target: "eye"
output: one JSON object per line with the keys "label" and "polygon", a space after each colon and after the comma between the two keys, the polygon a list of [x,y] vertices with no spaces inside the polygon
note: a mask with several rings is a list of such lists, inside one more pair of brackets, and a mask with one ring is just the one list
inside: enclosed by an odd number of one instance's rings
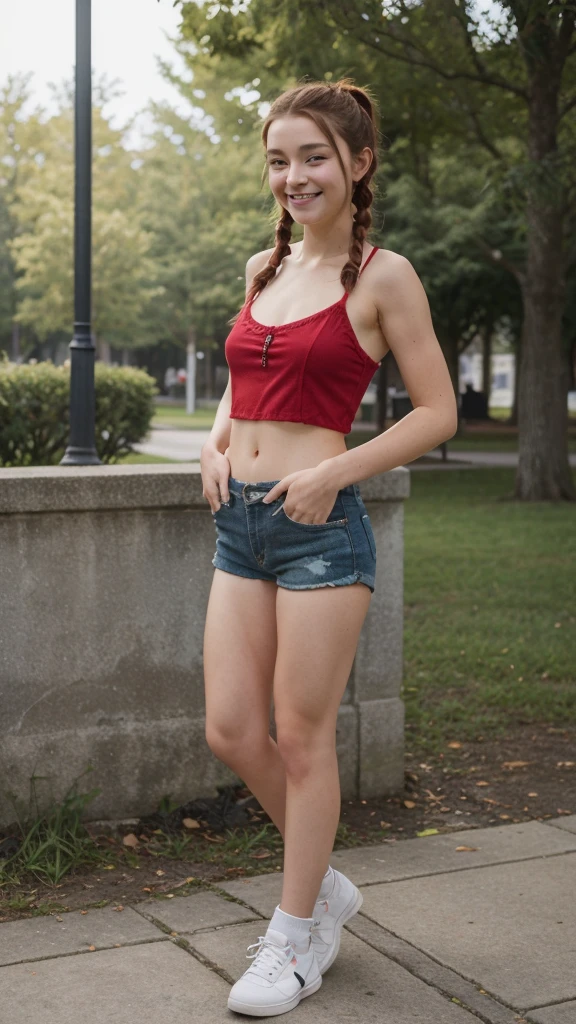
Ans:
{"label": "eye", "polygon": [[[312,160],[323,160],[326,158],[320,155],[314,155],[307,159]],[[277,158],[270,161],[270,166],[274,166],[272,165],[276,164],[285,162],[280,159],[281,158]]]}

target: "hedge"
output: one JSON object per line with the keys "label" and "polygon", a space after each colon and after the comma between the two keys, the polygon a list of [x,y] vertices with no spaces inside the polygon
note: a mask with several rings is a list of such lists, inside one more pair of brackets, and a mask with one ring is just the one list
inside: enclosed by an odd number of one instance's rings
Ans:
{"label": "hedge", "polygon": [[[56,366],[50,361],[20,365],[0,360],[0,466],[6,467],[59,464],[69,443],[70,365]],[[145,371],[132,367],[111,367],[97,360],[94,367],[95,379],[95,443],[98,456],[103,463],[113,463],[134,450],[133,445],[142,441],[148,433],[154,412],[154,397],[159,391],[155,380]]]}

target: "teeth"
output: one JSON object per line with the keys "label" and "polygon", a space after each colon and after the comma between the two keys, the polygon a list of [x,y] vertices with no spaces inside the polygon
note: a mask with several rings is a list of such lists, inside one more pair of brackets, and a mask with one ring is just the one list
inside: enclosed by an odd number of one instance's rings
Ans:
{"label": "teeth", "polygon": [[308,194],[294,194],[290,197],[292,198],[309,198],[313,197],[317,195],[317,193],[312,193]]}

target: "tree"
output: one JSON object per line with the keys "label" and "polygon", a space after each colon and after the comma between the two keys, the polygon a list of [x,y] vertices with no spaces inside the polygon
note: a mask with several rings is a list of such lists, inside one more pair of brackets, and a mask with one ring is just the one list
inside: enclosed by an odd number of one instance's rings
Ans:
{"label": "tree", "polygon": [[[525,224],[525,248],[519,260],[511,259],[488,238],[477,237],[477,245],[487,260],[513,274],[521,292],[523,304],[522,355],[518,405],[519,449],[516,495],[521,500],[576,499],[568,458],[567,439],[567,392],[569,380],[569,346],[562,328],[567,276],[575,256],[576,189],[574,108],[576,104],[576,47],[574,43],[575,4],[556,0],[501,0],[497,17],[476,17],[473,0],[318,0],[314,5],[295,0],[254,0],[247,8],[206,10],[184,3],[184,35],[196,41],[195,68],[226,55],[252,69],[257,59],[267,72],[292,78],[301,75],[361,74],[388,75],[393,64],[404,67],[415,82],[409,95],[425,82],[428,88],[427,115],[438,124],[444,116],[444,140],[475,149],[477,157],[492,164],[486,186],[515,205]],[[400,94],[382,93],[381,109],[400,104]],[[422,156],[422,146],[415,145],[414,160]],[[419,172],[425,175],[428,163],[424,159]]]}
{"label": "tree", "polygon": [[[20,227],[9,248],[19,275],[16,285],[20,298],[17,315],[19,322],[30,326],[41,340],[56,332],[71,330],[73,318],[73,110],[69,96],[63,95],[61,109],[44,123],[35,144],[28,150],[26,172],[14,190],[10,211]],[[122,145],[124,131],[112,129],[103,116],[101,106],[95,106],[93,112],[93,322],[95,334],[109,343],[124,347],[135,347],[148,339],[144,308],[158,292],[154,285],[155,267],[149,256],[151,239],[138,220],[136,204],[138,182],[136,170],[131,166],[132,156]]]}

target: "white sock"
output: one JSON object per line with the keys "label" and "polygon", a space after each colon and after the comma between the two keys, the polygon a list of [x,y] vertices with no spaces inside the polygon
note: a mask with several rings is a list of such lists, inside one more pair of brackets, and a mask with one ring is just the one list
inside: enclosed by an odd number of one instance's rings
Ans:
{"label": "white sock", "polygon": [[318,900],[327,898],[331,893],[333,889],[335,879],[334,872],[331,866],[330,865],[322,880]]}
{"label": "white sock", "polygon": [[296,952],[305,952],[309,949],[310,931],[313,924],[314,918],[302,918],[291,915],[281,910],[279,904],[275,909],[273,916],[268,927],[279,931],[285,934],[290,942],[294,942]]}

